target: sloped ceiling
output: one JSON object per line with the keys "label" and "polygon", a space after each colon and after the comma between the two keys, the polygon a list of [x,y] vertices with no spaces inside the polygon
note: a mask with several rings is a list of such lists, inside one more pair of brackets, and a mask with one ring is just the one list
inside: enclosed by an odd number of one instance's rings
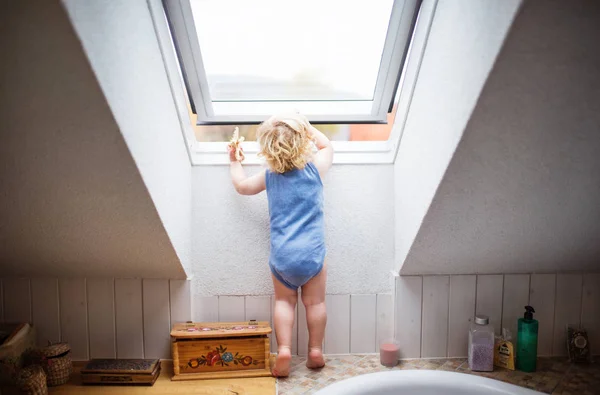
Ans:
{"label": "sloped ceiling", "polygon": [[597,40],[600,35],[600,4],[592,1],[570,2],[554,1],[526,1],[515,22],[433,201],[401,270],[401,274],[435,274],[577,271],[598,270],[600,265],[600,53]]}
{"label": "sloped ceiling", "polygon": [[12,1],[2,3],[0,14],[1,87],[0,94],[1,143],[0,148],[0,182],[2,186],[0,197],[0,276],[97,276],[185,278],[185,274],[144,183],[114,119],[65,12],[58,1]]}

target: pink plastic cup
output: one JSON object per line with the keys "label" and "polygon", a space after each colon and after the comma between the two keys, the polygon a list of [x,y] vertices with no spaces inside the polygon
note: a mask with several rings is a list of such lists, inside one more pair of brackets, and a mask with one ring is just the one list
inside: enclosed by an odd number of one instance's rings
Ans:
{"label": "pink plastic cup", "polygon": [[398,364],[399,356],[399,346],[398,342],[393,339],[386,339],[380,343],[380,363],[387,367],[393,367]]}

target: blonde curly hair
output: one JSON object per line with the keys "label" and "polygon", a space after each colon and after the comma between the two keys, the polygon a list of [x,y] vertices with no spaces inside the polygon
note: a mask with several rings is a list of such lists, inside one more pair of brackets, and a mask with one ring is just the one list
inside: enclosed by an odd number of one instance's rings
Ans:
{"label": "blonde curly hair", "polygon": [[260,146],[259,156],[264,157],[271,171],[281,174],[294,169],[303,169],[310,160],[312,155],[312,135],[310,131],[310,124],[307,119],[303,115],[295,113],[275,115],[262,123],[257,130],[257,140]]}

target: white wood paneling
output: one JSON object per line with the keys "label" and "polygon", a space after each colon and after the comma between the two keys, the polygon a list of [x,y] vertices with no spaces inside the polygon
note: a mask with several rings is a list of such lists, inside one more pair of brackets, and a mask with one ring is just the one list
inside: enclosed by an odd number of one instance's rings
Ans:
{"label": "white wood paneling", "polygon": [[170,318],[171,324],[186,322],[192,320],[191,293],[191,285],[189,280],[170,280],[169,293],[170,291]]}
{"label": "white wood paneling", "polygon": [[[589,330],[592,344],[600,343],[600,274],[520,274],[514,275],[402,276],[396,279],[395,295],[327,295],[328,322],[323,350],[328,354],[362,353],[377,352],[379,340],[392,336],[390,321],[394,322],[396,338],[401,344],[401,358],[442,357],[446,347],[448,357],[465,357],[468,328],[475,312],[489,315],[498,332],[503,326],[512,330],[516,338],[516,320],[523,315],[523,306],[530,303],[536,310],[535,317],[540,321],[538,355],[566,355],[566,323],[581,324]],[[32,320],[37,329],[39,342],[64,340],[71,344],[74,360],[84,360],[90,358],[170,358],[169,335],[172,319],[188,321],[193,308],[193,320],[198,322],[259,320],[272,322],[272,351],[277,347],[273,322],[274,296],[230,296],[194,297],[192,303],[189,280],[147,280],[143,280],[81,279],[3,279],[0,283],[0,319],[19,322]],[[297,306],[292,337],[292,353],[307,354],[308,340],[304,306]]]}
{"label": "white wood paneling", "polygon": [[351,311],[350,320],[350,349],[351,353],[374,353],[376,350],[375,344],[376,340],[376,320],[377,322],[376,306],[377,296],[373,294],[371,295],[351,295],[350,300],[350,307]]}
{"label": "white wood paneling", "polygon": [[558,274],[556,281],[556,296],[553,343],[553,355],[561,356],[567,355],[566,336],[566,325],[569,324],[579,325],[581,317],[582,287],[583,277],[579,274]]}
{"label": "white wood paneling", "polygon": [[86,280],[81,278],[76,278],[72,279],[59,279],[59,301],[61,341],[68,342],[71,348],[71,355],[74,360],[89,360],[89,354],[87,307]]}
{"label": "white wood paneling", "polygon": [[107,278],[101,279],[86,279],[88,308],[89,342],[90,358],[116,358],[115,308],[115,300],[114,279]]}
{"label": "white wood paneling", "polygon": [[418,276],[397,276],[396,281],[395,304],[395,336],[399,343],[401,358],[420,358],[421,332],[422,294],[422,277]]}
{"label": "white wood paneling", "polygon": [[[556,274],[531,274],[530,293],[529,303],[536,310],[535,317],[540,323],[538,331],[538,356],[548,356],[552,355],[552,351],[554,327],[555,293],[556,287]],[[512,335],[516,338],[516,333]]]}
{"label": "white wood paneling", "polygon": [[274,330],[272,322],[271,311],[271,296],[246,296],[245,305],[245,320],[248,321],[252,320],[261,321],[268,321],[272,329],[272,333],[269,335],[272,353],[274,349]]}
{"label": "white wood paneling", "polygon": [[4,279],[0,279],[0,323],[4,323],[4,286],[3,282],[5,281]]}
{"label": "white wood paneling", "polygon": [[501,332],[502,308],[503,294],[503,275],[477,275],[477,282],[476,309],[476,315],[487,315],[495,329],[495,333],[500,336]]}
{"label": "white wood paneling", "polygon": [[273,295],[270,296],[271,302],[271,323],[272,331],[270,341],[271,353],[276,353],[278,348],[277,347],[276,331],[275,328],[274,318],[275,296]]}
{"label": "white wood paneling", "polygon": [[445,357],[447,355],[449,292],[449,276],[423,276],[423,304],[421,358]]}
{"label": "white wood paneling", "polygon": [[502,328],[507,328],[511,332],[515,346],[516,348],[517,328],[517,320],[522,317],[525,311],[524,307],[529,304],[529,288],[530,276],[527,274],[507,274],[504,278],[503,298],[502,317]]}
{"label": "white wood paneling", "polygon": [[18,323],[31,322],[32,318],[31,313],[31,303],[30,280],[25,278],[5,278],[3,281],[4,305],[4,316],[5,322],[12,323]]}
{"label": "white wood paneling", "polygon": [[294,313],[294,323],[292,329],[292,345],[291,349],[292,351],[292,355],[298,355],[298,316],[299,316],[298,312],[299,304],[302,303],[299,299],[298,302],[295,308]]}
{"label": "white wood paneling", "polygon": [[253,320],[260,321],[264,321],[271,322],[271,300],[270,296],[245,296],[245,320],[248,321]]}
{"label": "white wood paneling", "polygon": [[328,354],[348,354],[350,351],[350,295],[326,295],[326,302],[328,318],[326,326],[324,352]]}
{"label": "white wood paneling", "polygon": [[143,288],[143,317],[144,339],[144,352],[145,358],[154,358],[167,359],[171,357],[170,346],[170,328],[171,330],[170,318],[171,314],[169,306],[170,295],[169,294],[169,280],[155,279],[144,279],[142,284]]}
{"label": "white wood paneling", "polygon": [[194,296],[193,301],[194,316],[193,319],[194,322],[219,322],[219,314],[218,309],[219,305],[218,296]]}
{"label": "white wood paneling", "polygon": [[60,342],[59,306],[58,291],[58,279],[47,279],[33,278],[31,282],[32,316],[32,322],[36,329],[37,340],[38,346],[43,346],[47,345],[48,341],[53,342]]}
{"label": "white wood paneling", "polygon": [[[294,313],[294,324],[292,330],[292,342],[291,349],[292,355],[297,355],[298,351],[298,306],[297,304]],[[272,310],[272,319],[273,323],[272,325],[273,331],[271,339],[271,348],[272,352],[277,352],[277,347],[278,347],[277,343],[275,327],[275,322],[274,324],[275,316],[274,310],[275,306],[275,295],[271,296]]]}
{"label": "white wood paneling", "polygon": [[600,355],[600,274],[586,274],[583,279],[583,287],[582,310],[582,325],[588,332],[589,339],[592,346],[592,353],[596,355]]}
{"label": "white wood paneling", "polygon": [[242,296],[219,296],[219,321],[224,322],[229,322],[244,321],[245,316],[244,297]]}
{"label": "white wood paneling", "polygon": [[379,352],[379,346],[382,341],[385,341],[393,338],[394,325],[393,318],[393,296],[390,294],[377,294],[377,322],[376,345],[376,351]]}
{"label": "white wood paneling", "polygon": [[450,277],[449,299],[448,348],[448,357],[466,357],[468,350],[468,333],[470,325],[473,321],[475,313],[476,279],[476,275],[459,275]]}
{"label": "white wood paneling", "polygon": [[299,294],[297,309],[297,352],[299,356],[307,356],[308,352],[308,342],[309,336],[308,332],[305,307],[301,300],[300,293]]}
{"label": "white wood paneling", "polygon": [[116,330],[117,358],[125,359],[128,358],[144,358],[143,308],[142,307],[142,283],[140,279],[115,279]]}

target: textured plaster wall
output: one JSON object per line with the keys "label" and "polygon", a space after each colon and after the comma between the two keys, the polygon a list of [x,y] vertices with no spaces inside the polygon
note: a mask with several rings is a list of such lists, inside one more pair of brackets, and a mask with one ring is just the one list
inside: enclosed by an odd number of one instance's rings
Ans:
{"label": "textured plaster wall", "polygon": [[440,182],[465,128],[482,89],[521,2],[517,0],[497,1],[439,0],[435,14],[395,164],[396,258],[395,270],[402,267]]}
{"label": "textured plaster wall", "polygon": [[0,148],[0,276],[63,277],[143,277],[182,278],[185,274],[145,185],[64,10],[58,1],[35,1],[24,0],[4,2],[0,5],[0,124],[2,140]]}
{"label": "textured plaster wall", "polygon": [[189,268],[191,248],[191,166],[171,90],[147,2],[142,0],[96,0],[92,1],[62,0],[77,32],[123,136],[141,174],[159,215],[180,260],[184,267]]}
{"label": "textured plaster wall", "polygon": [[600,52],[597,47],[600,34],[600,4],[589,1],[564,2],[555,0],[543,2],[526,2],[514,25],[428,213],[402,270],[406,274],[538,272],[591,271],[600,268]]}
{"label": "textured plaster wall", "polygon": [[[237,195],[229,180],[229,168],[224,166],[201,166],[193,168],[193,239],[192,243],[194,282],[194,293],[198,295],[255,295],[272,293],[272,283],[268,266],[269,244],[269,229],[266,193],[250,197]],[[393,266],[394,248],[393,165],[360,166],[356,165],[336,165],[324,179],[326,233],[328,250],[328,279],[327,292],[335,294],[350,294],[391,292],[390,272]],[[258,172],[259,166],[249,167],[250,172]]]}

